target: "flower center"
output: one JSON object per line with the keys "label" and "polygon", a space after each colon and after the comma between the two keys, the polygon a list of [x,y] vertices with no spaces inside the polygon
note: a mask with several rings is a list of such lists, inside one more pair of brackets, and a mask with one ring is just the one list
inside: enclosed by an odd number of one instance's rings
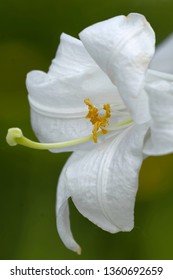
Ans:
{"label": "flower center", "polygon": [[87,98],[84,101],[84,102],[88,107],[89,112],[88,113],[85,117],[85,118],[89,119],[93,126],[92,135],[93,133],[93,139],[96,144],[97,142],[97,133],[100,128],[103,134],[105,134],[108,132],[105,128],[109,123],[108,119],[111,117],[110,110],[110,104],[104,104],[103,108],[105,111],[105,115],[101,115],[101,117],[98,112],[98,108],[96,108],[90,100],[91,99]]}

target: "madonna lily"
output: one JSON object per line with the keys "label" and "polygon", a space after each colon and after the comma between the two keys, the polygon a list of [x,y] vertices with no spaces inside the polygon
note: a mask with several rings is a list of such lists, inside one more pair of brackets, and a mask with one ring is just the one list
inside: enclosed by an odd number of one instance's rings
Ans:
{"label": "madonna lily", "polygon": [[[56,56],[47,73],[39,71],[33,71],[28,74],[26,82],[29,94],[29,101],[31,108],[31,120],[33,129],[42,144],[33,142],[24,137],[19,129],[10,129],[7,138],[9,144],[14,145],[18,143],[35,148],[49,149],[53,152],[73,151],[62,172],[58,184],[56,209],[57,219],[57,226],[60,237],[66,246],[73,251],[80,253],[80,248],[74,239],[70,228],[68,200],[71,197],[79,212],[101,228],[109,232],[114,233],[121,231],[130,231],[134,225],[134,206],[138,183],[138,175],[144,157],[151,155],[158,155],[172,152],[173,148],[172,138],[173,134],[173,75],[148,69],[150,64],[157,68],[159,57],[153,58],[155,51],[155,34],[145,17],[139,14],[132,13],[127,16],[118,16],[91,26],[82,31],[79,36],[79,40],[65,34],[61,34],[61,40]],[[163,44],[164,54],[172,45],[172,39]],[[166,71],[166,64],[162,63],[159,68],[164,66]]]}

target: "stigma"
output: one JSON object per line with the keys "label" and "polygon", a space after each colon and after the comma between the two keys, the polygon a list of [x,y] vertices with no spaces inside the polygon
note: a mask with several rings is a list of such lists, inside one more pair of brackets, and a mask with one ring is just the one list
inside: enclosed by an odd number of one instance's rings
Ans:
{"label": "stigma", "polygon": [[88,107],[88,111],[89,111],[85,118],[90,119],[91,124],[92,122],[93,128],[92,133],[94,142],[97,143],[98,130],[100,129],[102,133],[103,134],[105,134],[109,131],[105,129],[109,124],[109,118],[111,117],[110,108],[110,104],[105,104],[103,105],[103,109],[105,112],[105,114],[103,115],[99,115],[99,111],[97,107],[94,106],[92,102],[91,102],[89,98],[86,98],[84,101],[84,102]]}

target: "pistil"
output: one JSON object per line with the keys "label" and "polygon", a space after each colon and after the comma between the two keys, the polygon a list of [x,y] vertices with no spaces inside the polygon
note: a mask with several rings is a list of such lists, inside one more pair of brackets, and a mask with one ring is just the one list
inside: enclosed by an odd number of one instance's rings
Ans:
{"label": "pistil", "polygon": [[[85,137],[79,138],[72,140],[63,142],[53,143],[41,143],[33,141],[29,139],[24,136],[21,129],[19,128],[9,128],[8,131],[6,138],[7,143],[11,146],[14,146],[18,144],[29,148],[42,150],[57,149],[64,148],[81,144],[88,142],[92,140],[93,140],[93,134],[89,135]],[[113,132],[114,131],[123,126],[129,125],[129,124],[133,123],[133,119],[130,118],[126,120],[107,127],[107,133]],[[100,131],[95,133],[97,138],[103,135],[104,133],[101,129]]]}

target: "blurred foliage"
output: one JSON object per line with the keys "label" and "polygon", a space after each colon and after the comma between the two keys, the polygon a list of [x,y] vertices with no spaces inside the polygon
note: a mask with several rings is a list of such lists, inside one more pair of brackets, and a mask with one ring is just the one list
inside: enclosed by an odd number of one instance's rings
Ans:
{"label": "blurred foliage", "polygon": [[102,2],[98,0],[24,0],[1,0],[0,7],[0,69],[1,73],[0,90],[1,103],[0,116],[0,155],[1,187],[0,218],[1,222],[0,239],[0,259],[173,259],[173,224],[172,220],[173,208],[173,175],[172,171],[173,161],[173,155],[154,158],[149,158],[145,160],[140,173],[139,186],[135,212],[135,227],[132,232],[113,235],[103,231],[91,223],[79,214],[71,202],[70,204],[72,229],[77,241],[82,245],[83,251],[82,255],[78,256],[64,247],[57,233],[55,221],[55,208],[56,186],[59,174],[69,154],[52,154],[48,152],[33,151],[20,147],[11,148],[5,143],[5,138],[8,127],[17,126],[22,128],[26,136],[35,140],[30,124],[29,109],[25,84],[26,73],[34,69],[46,71],[55,53],[61,32],[65,32],[76,37],[82,29],[96,22],[121,14],[127,14],[131,12],[138,12],[144,14],[156,32],[158,42],[172,32],[173,26],[172,12],[173,8],[173,2],[168,0],[123,0],[119,1],[111,0]]}

